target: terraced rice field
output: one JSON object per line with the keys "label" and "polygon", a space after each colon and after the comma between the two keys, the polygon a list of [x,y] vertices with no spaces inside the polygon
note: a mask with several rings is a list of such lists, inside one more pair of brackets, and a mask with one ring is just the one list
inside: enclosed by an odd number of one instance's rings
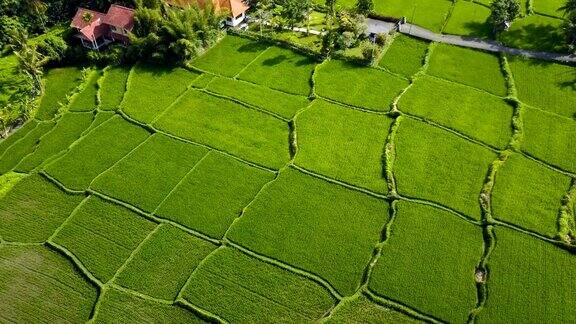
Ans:
{"label": "terraced rice field", "polygon": [[[576,93],[572,66],[495,55],[397,36],[377,67],[369,68],[333,60],[320,62],[285,49],[230,35],[186,69],[167,69],[144,65],[94,70],[81,79],[76,69],[52,70],[46,77],[47,92],[35,117],[0,145],[0,322],[191,322],[274,323],[278,322],[381,323],[451,322],[576,323],[576,282],[572,273],[576,265],[576,147]],[[449,10],[451,3],[435,0],[425,4]],[[458,13],[471,14],[467,6],[482,6],[476,2],[459,5]],[[551,9],[534,0],[535,9],[546,13]],[[437,25],[436,16],[429,16],[422,24]],[[400,8],[399,1],[388,1],[386,9]]]}

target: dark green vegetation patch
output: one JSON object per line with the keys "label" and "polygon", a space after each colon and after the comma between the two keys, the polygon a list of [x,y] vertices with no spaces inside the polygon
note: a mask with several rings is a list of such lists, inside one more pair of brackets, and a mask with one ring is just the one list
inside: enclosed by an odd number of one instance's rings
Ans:
{"label": "dark green vegetation patch", "polygon": [[405,303],[435,317],[451,323],[466,322],[469,312],[476,306],[477,298],[474,277],[475,267],[482,256],[483,248],[482,229],[465,221],[452,214],[433,207],[413,203],[401,202],[396,205],[397,213],[391,230],[392,234],[385,244],[371,277],[369,287],[380,295]]}
{"label": "dark green vegetation patch", "polygon": [[199,160],[209,151],[205,148],[173,139],[165,135],[155,134],[150,137],[142,144],[104,173],[96,178],[90,186],[95,190],[136,206],[151,213],[167,197],[170,192],[184,177]]}
{"label": "dark green vegetation patch", "polygon": [[49,250],[42,246],[2,246],[0,250],[0,299],[1,311],[0,318],[2,322],[62,322],[63,320],[71,322],[86,322],[89,318],[92,307],[97,297],[96,288],[89,284],[67,260],[57,253]]}
{"label": "dark green vegetation patch", "polygon": [[571,182],[571,178],[548,168],[521,155],[516,154],[511,156],[498,171],[492,195],[492,202],[494,217],[521,227],[553,238],[558,232],[557,221],[562,199],[567,192]]}
{"label": "dark green vegetation patch", "polygon": [[227,229],[263,186],[274,178],[274,173],[256,168],[248,165],[235,159],[213,151],[194,168],[170,194],[156,212],[160,216],[174,221],[185,226],[217,239],[223,237]]}
{"label": "dark green vegetation patch", "polygon": [[264,190],[229,232],[229,237],[234,241],[256,251],[318,275],[326,280],[343,295],[352,295],[360,284],[364,270],[369,261],[375,245],[379,240],[383,228],[389,219],[387,202],[313,177],[290,168],[282,172],[277,180]]}
{"label": "dark green vegetation patch", "polygon": [[77,196],[69,195],[64,192],[39,175],[34,175],[23,179],[14,186],[4,197],[0,198],[0,222],[3,224],[0,227],[0,234],[3,239],[8,241],[23,242],[42,242],[52,235],[57,228],[61,225],[83,198],[83,196]]}
{"label": "dark green vegetation patch", "polygon": [[321,96],[347,104],[368,109],[379,111],[388,111],[394,99],[400,94],[402,90],[408,86],[408,81],[404,79],[385,71],[361,66],[342,61],[332,60],[324,63],[318,68],[315,75],[316,89],[316,93]]}
{"label": "dark green vegetation patch", "polygon": [[387,193],[387,184],[384,178],[384,165],[383,160],[385,143],[392,121],[390,117],[355,110],[320,100],[298,116],[296,124],[298,131],[298,152],[296,160],[296,164],[305,168],[342,181],[378,192]]}
{"label": "dark green vegetation patch", "polygon": [[478,200],[489,165],[497,158],[495,153],[481,146],[455,135],[426,124],[409,119],[403,119],[398,130],[396,145],[396,157],[395,172],[399,194],[434,201],[450,207],[470,217],[480,219],[480,208]]}
{"label": "dark green vegetation patch", "polygon": [[161,225],[156,232],[146,240],[118,276],[115,281],[118,285],[132,289],[153,297],[168,300],[174,300],[192,272],[205,257],[217,247],[212,244],[201,240],[170,225]]}
{"label": "dark green vegetation patch", "polygon": [[213,313],[230,322],[261,322],[265,323],[282,322],[311,322],[320,318],[332,306],[334,302],[327,290],[310,280],[290,272],[247,256],[235,250],[228,248],[221,248],[207,258],[192,275],[190,283],[182,295],[185,299]]}
{"label": "dark green vegetation patch", "polygon": [[126,261],[131,254],[155,227],[155,224],[123,207],[105,201],[95,197],[89,197],[74,213],[52,240],[67,249],[79,259],[82,263],[95,277],[104,282],[112,279],[116,272]]}
{"label": "dark green vegetation patch", "polygon": [[95,129],[70,148],[69,152],[61,158],[46,166],[46,172],[57,179],[70,189],[80,190],[88,188],[92,180],[105,171],[121,158],[125,156],[148,137],[149,133],[143,129],[133,124],[127,122],[118,116],[114,116],[106,122]]}
{"label": "dark green vegetation patch", "polygon": [[574,296],[576,285],[572,269],[576,268],[576,259],[574,255],[555,246],[524,234],[504,228],[497,228],[496,233],[496,246],[489,258],[488,265],[490,270],[489,283],[489,296],[483,309],[479,316],[479,323],[492,323],[504,320],[517,323],[542,322],[571,323],[576,321],[576,300]]}

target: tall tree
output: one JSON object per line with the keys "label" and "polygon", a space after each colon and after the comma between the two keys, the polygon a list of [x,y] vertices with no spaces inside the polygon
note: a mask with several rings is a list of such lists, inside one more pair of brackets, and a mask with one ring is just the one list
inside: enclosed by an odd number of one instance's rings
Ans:
{"label": "tall tree", "polygon": [[558,10],[563,12],[565,17],[571,18],[572,17],[576,17],[576,0],[566,0],[566,3],[561,7]]}
{"label": "tall tree", "polygon": [[496,33],[507,29],[514,20],[519,17],[520,13],[520,3],[516,0],[494,0],[491,5],[491,13],[489,17],[489,20],[493,27],[494,32]]}
{"label": "tall tree", "polygon": [[276,8],[280,15],[286,23],[289,28],[293,28],[297,23],[305,21],[312,10],[313,4],[312,0],[278,0]]}
{"label": "tall tree", "polygon": [[370,14],[373,10],[374,6],[373,0],[357,0],[356,6],[356,10],[359,14],[366,15]]}
{"label": "tall tree", "polygon": [[335,11],[336,0],[325,0],[325,5],[328,10],[328,12],[330,15],[334,15]]}

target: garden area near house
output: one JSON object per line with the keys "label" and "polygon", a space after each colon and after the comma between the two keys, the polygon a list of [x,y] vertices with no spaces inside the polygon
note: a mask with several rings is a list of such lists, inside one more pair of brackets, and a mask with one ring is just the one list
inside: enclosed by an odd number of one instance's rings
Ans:
{"label": "garden area near house", "polygon": [[131,66],[81,69],[72,67],[50,69],[45,76],[45,90],[36,113],[17,131],[0,143],[0,322],[72,321],[115,322],[348,322],[439,323],[548,322],[567,323],[576,321],[576,283],[571,270],[576,266],[576,149],[576,96],[574,66],[482,52],[395,35],[374,68],[334,59],[321,61],[283,47],[229,34],[184,69],[139,63]]}

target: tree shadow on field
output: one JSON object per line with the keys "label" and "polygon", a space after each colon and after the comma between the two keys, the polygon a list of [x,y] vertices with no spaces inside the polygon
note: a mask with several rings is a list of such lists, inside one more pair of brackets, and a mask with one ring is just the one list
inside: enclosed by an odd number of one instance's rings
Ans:
{"label": "tree shadow on field", "polygon": [[237,47],[237,52],[242,53],[253,53],[262,51],[267,48],[266,47],[265,45],[258,43],[250,43],[242,45],[238,49]]}
{"label": "tree shadow on field", "polygon": [[309,65],[314,64],[314,61],[311,59],[307,57],[303,57],[295,62],[294,64],[296,67],[305,66]]}
{"label": "tree shadow on field", "polygon": [[466,22],[464,25],[465,28],[470,31],[469,34],[462,36],[470,36],[483,39],[487,39],[492,38],[491,26],[490,26],[488,22],[481,23],[479,22]]}
{"label": "tree shadow on field", "polygon": [[561,52],[566,52],[565,40],[561,27],[548,24],[535,24],[534,23],[518,28],[513,28],[503,33],[501,37],[502,42],[509,46],[524,49],[538,51]]}
{"label": "tree shadow on field", "polygon": [[280,55],[278,55],[272,58],[267,59],[263,61],[263,65],[266,66],[274,66],[279,64],[287,60],[288,59],[286,55],[282,54]]}

